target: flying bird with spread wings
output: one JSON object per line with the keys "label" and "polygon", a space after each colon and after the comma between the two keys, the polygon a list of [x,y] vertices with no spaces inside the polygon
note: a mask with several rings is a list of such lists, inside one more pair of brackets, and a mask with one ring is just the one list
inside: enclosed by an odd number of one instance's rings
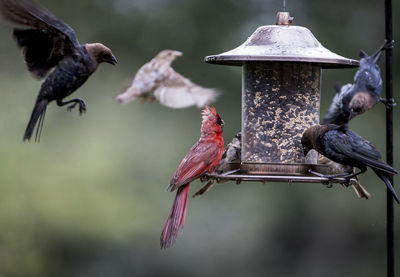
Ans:
{"label": "flying bird with spread wings", "polygon": [[42,84],[23,139],[30,140],[36,126],[36,141],[39,141],[47,106],[51,101],[55,101],[60,106],[71,104],[68,108],[69,112],[78,104],[80,114],[86,111],[86,104],[80,97],[66,101],[62,100],[83,85],[86,81],[96,70],[100,63],[106,62],[114,65],[118,62],[110,49],[99,43],[80,45],[73,29],[44,8],[29,0],[0,0],[0,17],[13,23],[26,26],[28,29],[14,29],[13,35],[19,47],[22,51],[28,69],[34,77],[41,79],[45,78]]}
{"label": "flying bird with spread wings", "polygon": [[157,99],[161,104],[170,108],[185,108],[193,106],[200,108],[210,104],[214,102],[218,95],[216,90],[208,88],[204,88],[195,84],[174,70],[170,65],[177,57],[182,56],[182,52],[171,50],[163,50],[149,62],[142,66],[136,74],[131,84],[128,89],[117,97],[118,102],[124,104],[139,98],[144,102],[148,100],[153,101]]}

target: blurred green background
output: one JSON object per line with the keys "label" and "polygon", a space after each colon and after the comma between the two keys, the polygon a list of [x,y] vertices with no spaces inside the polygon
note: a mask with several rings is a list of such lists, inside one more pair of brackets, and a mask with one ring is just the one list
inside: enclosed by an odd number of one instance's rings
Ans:
{"label": "blurred green background", "polygon": [[[336,186],[330,189],[318,184],[254,183],[228,183],[217,186],[204,196],[189,201],[186,226],[173,248],[163,251],[159,250],[159,237],[175,195],[166,191],[167,185],[178,164],[199,136],[201,118],[199,109],[170,110],[155,103],[118,105],[114,99],[129,82],[138,68],[161,50],[168,48],[183,51],[184,55],[175,62],[174,68],[198,84],[219,89],[222,94],[215,106],[225,121],[224,137],[227,143],[241,127],[241,68],[204,64],[205,55],[217,54],[238,46],[260,25],[274,24],[276,11],[281,10],[282,1],[262,0],[79,0],[40,0],[42,4],[74,28],[81,43],[102,42],[111,48],[119,61],[118,67],[104,64],[74,96],[84,98],[88,105],[87,113],[80,117],[77,111],[69,112],[53,104],[49,106],[40,144],[22,142],[22,136],[40,85],[26,70],[22,57],[11,37],[12,25],[0,24],[0,129],[0,276],[97,276],[303,276],[384,276],[386,271],[385,228],[385,185],[370,171],[359,179],[373,195],[371,200],[357,199],[352,189]],[[286,6],[295,18],[295,24],[308,27],[325,47],[343,56],[358,59],[359,48],[371,54],[380,46],[384,38],[384,1],[289,1]],[[350,127],[374,143],[384,154],[385,150],[385,108],[379,103],[372,111],[353,120]],[[332,87],[335,81],[343,83],[352,81],[355,69],[323,70],[321,115],[325,112],[334,94]],[[399,107],[395,110],[395,167],[399,169]],[[394,53],[395,95],[399,103],[399,54],[397,44]],[[394,36],[399,41],[399,1],[394,1]],[[400,250],[399,210],[396,206],[396,249]],[[397,272],[400,270],[400,251],[396,255]],[[200,187],[200,182],[195,181],[192,191]]]}

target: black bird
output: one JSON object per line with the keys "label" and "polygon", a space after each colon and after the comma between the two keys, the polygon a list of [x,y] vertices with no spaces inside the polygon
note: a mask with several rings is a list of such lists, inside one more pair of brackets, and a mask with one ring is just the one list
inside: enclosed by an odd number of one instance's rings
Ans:
{"label": "black bird", "polygon": [[35,141],[39,141],[47,105],[52,101],[56,101],[58,106],[69,104],[68,112],[78,104],[80,114],[86,111],[86,103],[80,98],[64,101],[62,100],[71,94],[81,86],[97,68],[100,63],[105,62],[115,65],[117,61],[109,48],[99,43],[81,45],[78,41],[74,30],[68,25],[40,6],[29,0],[0,0],[0,16],[11,22],[29,27],[28,29],[14,29],[13,35],[18,45],[21,49],[29,71],[38,79],[47,77],[42,84],[23,139],[29,141],[38,122]]}
{"label": "black bird", "polygon": [[[302,139],[302,143],[304,154],[305,155],[312,149],[314,149],[331,160],[345,166],[349,166],[359,168],[360,172],[352,174],[342,174],[344,178],[348,179],[365,172],[369,166],[383,182],[384,181],[388,188],[391,192],[396,201],[400,204],[400,201],[395,192],[390,180],[390,177],[398,173],[397,171],[382,160],[380,152],[369,142],[354,132],[345,127],[332,124],[326,125],[316,125],[309,128],[304,132]],[[339,177],[338,176],[324,176],[328,178]]]}
{"label": "black bird", "polygon": [[354,77],[354,83],[345,85],[340,88],[337,85],[335,88],[337,92],[333,100],[328,112],[323,119],[323,124],[332,124],[341,125],[346,124],[354,117],[367,111],[376,105],[377,102],[381,101],[387,106],[395,104],[385,99],[381,98],[382,86],[382,81],[380,73],[380,69],[377,63],[381,55],[384,50],[393,48],[393,41],[388,43],[386,41],[372,56],[368,56],[364,51],[360,50],[360,66]]}

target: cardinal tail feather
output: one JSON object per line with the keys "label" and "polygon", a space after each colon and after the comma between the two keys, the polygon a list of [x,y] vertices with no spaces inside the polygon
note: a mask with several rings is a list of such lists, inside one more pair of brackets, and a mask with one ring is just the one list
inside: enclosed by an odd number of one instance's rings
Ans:
{"label": "cardinal tail feather", "polygon": [[179,232],[179,229],[183,229],[185,221],[187,205],[188,196],[189,194],[190,184],[180,187],[177,192],[172,208],[161,235],[160,244],[161,248],[167,248],[171,246],[175,241]]}

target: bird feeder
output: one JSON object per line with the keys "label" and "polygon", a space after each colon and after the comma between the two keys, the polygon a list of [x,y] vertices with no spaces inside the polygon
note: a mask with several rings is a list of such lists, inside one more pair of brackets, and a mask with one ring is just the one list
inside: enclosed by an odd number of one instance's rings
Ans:
{"label": "bird feeder", "polygon": [[310,169],[322,172],[326,171],[323,165],[317,165],[317,153],[307,157],[304,156],[301,143],[302,134],[308,128],[319,123],[320,109],[321,79],[322,69],[329,68],[348,68],[358,66],[358,61],[346,58],[336,54],[323,47],[308,29],[304,27],[290,25],[293,19],[288,12],[278,12],[276,25],[261,26],[240,46],[227,52],[217,55],[207,56],[204,60],[208,63],[225,65],[242,66],[242,149],[239,175],[231,176],[231,179],[260,180],[317,182],[322,181],[321,177],[311,177],[306,171]]}

